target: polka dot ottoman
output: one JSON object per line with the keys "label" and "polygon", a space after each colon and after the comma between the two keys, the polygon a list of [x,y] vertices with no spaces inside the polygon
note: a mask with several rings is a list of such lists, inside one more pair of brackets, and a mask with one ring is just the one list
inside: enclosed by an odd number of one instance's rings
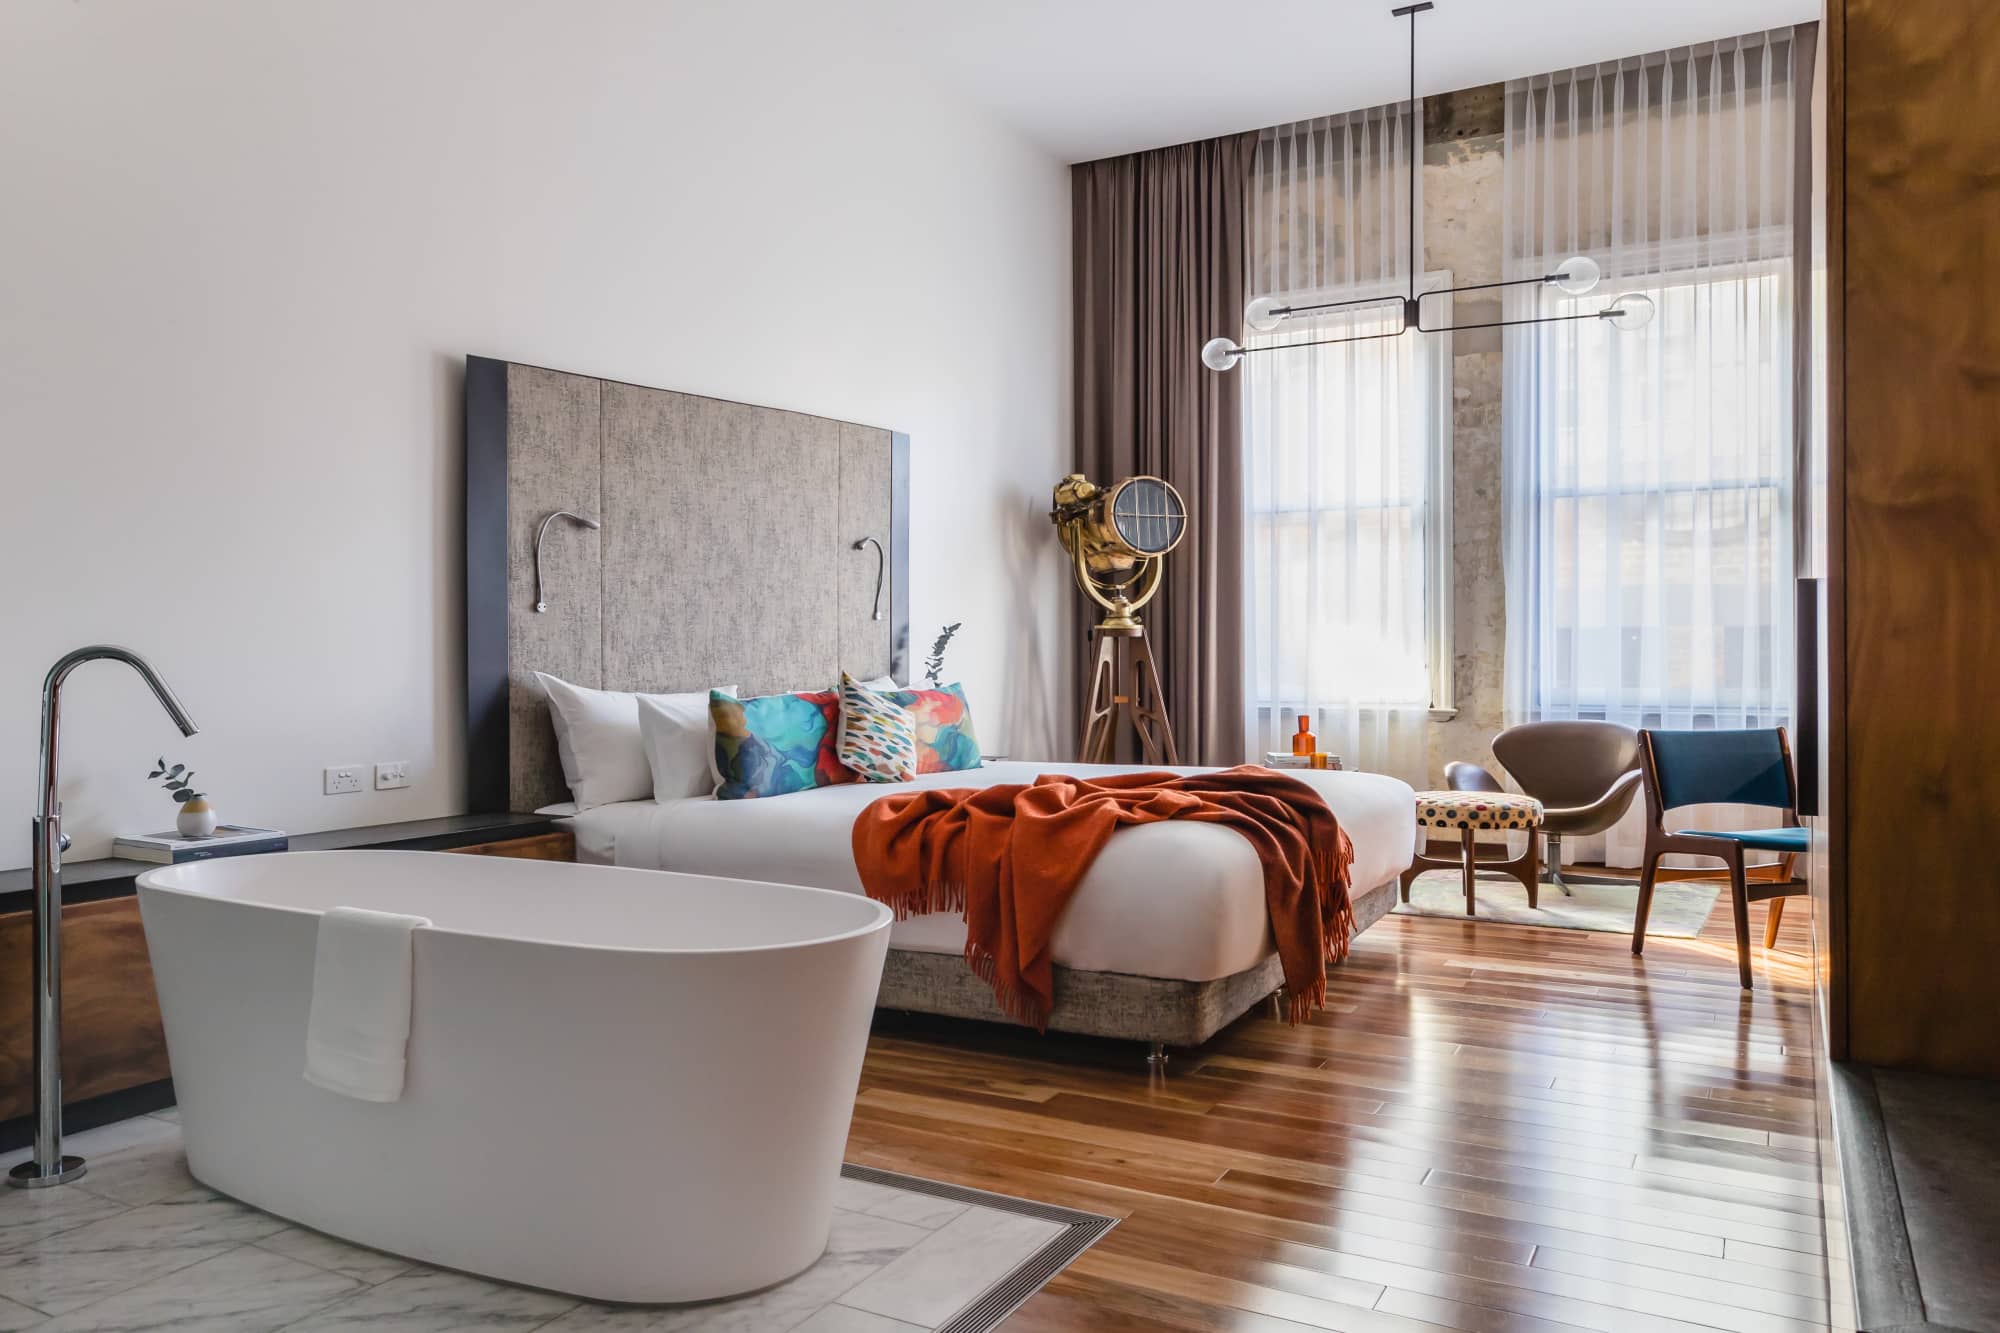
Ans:
{"label": "polka dot ottoman", "polygon": [[[1415,793],[1418,828],[1457,834],[1462,848],[1457,858],[1434,857],[1425,852],[1419,853],[1401,878],[1401,900],[1408,902],[1410,884],[1420,874],[1429,869],[1459,869],[1462,873],[1467,916],[1475,912],[1475,868],[1499,870],[1519,880],[1525,887],[1530,908],[1538,906],[1538,830],[1542,822],[1542,805],[1537,799],[1506,793],[1458,791],[1432,791]],[[1526,850],[1521,856],[1506,860],[1477,861],[1476,836],[1483,831],[1524,831],[1529,834]]]}

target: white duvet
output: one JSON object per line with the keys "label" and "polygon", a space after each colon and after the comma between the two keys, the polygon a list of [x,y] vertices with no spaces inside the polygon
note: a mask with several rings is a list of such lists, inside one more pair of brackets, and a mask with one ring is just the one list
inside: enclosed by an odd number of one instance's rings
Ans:
{"label": "white duvet", "polygon": [[[1213,980],[1259,964],[1273,951],[1259,861],[1248,842],[1227,826],[1165,822],[1118,830],[1090,868],[1054,934],[1054,961],[1065,967],[1191,981]],[[603,805],[570,817],[581,861],[863,892],[850,848],[854,818],[870,801],[916,787],[965,787],[1028,782],[1041,773],[1088,775],[1150,771],[1147,767],[1002,762],[976,770],[928,775],[906,784],[849,783],[786,796],[733,801],[702,798]],[[1354,843],[1353,892],[1373,888],[1401,872],[1412,860],[1416,834],[1413,789],[1395,778],[1365,773],[1300,771],[1291,775],[1319,790]],[[964,923],[957,915],[933,914],[896,924],[890,940],[895,948],[957,954],[964,948]]]}

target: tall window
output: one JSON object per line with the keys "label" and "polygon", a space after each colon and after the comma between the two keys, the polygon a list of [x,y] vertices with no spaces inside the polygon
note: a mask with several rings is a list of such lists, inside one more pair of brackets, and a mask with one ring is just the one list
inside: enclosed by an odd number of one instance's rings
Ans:
{"label": "tall window", "polygon": [[[1651,726],[1776,725],[1784,719],[1791,682],[1789,630],[1792,599],[1789,260],[1739,266],[1727,273],[1660,275],[1643,287],[1657,304],[1657,335],[1642,341],[1606,334],[1542,337],[1543,392],[1554,406],[1541,439],[1532,513],[1522,515],[1539,548],[1533,557],[1540,576],[1521,610],[1529,620],[1525,713],[1532,717],[1603,717]],[[1590,298],[1548,302],[1557,314],[1591,308]]]}
{"label": "tall window", "polygon": [[[1502,490],[1508,634],[1506,703],[1510,721],[1597,717],[1648,728],[1757,727],[1787,724],[1792,703],[1794,385],[1795,115],[1792,32],[1783,30],[1509,83],[1504,173],[1507,277],[1541,274],[1573,252],[1596,257],[1607,276],[1599,292],[1576,298],[1538,285],[1514,289],[1507,316],[1590,313],[1621,292],[1645,292],[1658,313],[1644,330],[1614,330],[1593,319],[1508,329],[1504,349]],[[1601,849],[1612,863],[1627,863],[1639,840],[1636,817]]]}
{"label": "tall window", "polygon": [[1509,277],[1579,252],[1596,256],[1608,275],[1602,291],[1578,298],[1532,286],[1516,299],[1509,315],[1588,313],[1617,292],[1644,292],[1656,302],[1657,318],[1643,331],[1614,331],[1593,320],[1508,330],[1503,434],[1508,616],[1508,710],[1514,720],[1592,716],[1646,726],[1766,726],[1786,721],[1791,687],[1793,384],[1791,33],[1787,30],[1509,84],[1506,171]]}
{"label": "tall window", "polygon": [[[1243,360],[1248,526],[1248,736],[1252,754],[1288,749],[1297,718],[1304,716],[1325,748],[1351,764],[1418,777],[1424,768],[1423,722],[1448,689],[1448,643],[1450,338],[1410,336],[1263,353]],[[1384,306],[1312,323],[1289,321],[1276,334],[1249,334],[1250,345],[1275,347],[1395,329],[1406,281],[1409,118],[1402,107],[1388,107],[1268,130],[1261,142],[1251,216],[1251,293],[1280,295],[1297,304],[1384,297]],[[1449,286],[1446,275],[1432,274],[1426,285]]]}

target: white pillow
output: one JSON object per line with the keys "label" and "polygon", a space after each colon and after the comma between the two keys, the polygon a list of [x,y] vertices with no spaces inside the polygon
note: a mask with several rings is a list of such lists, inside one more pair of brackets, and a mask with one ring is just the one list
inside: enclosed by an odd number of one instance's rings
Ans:
{"label": "white pillow", "polygon": [[894,680],[893,676],[885,675],[858,683],[864,688],[876,692],[888,692],[900,690],[905,688]]}
{"label": "white pillow", "polygon": [[641,697],[669,701],[698,700],[705,714],[707,692],[643,696],[632,692],[600,690],[574,685],[538,671],[536,677],[547,694],[566,783],[579,810],[612,803],[646,799],[653,791],[653,774],[644,745],[637,702]]}
{"label": "white pillow", "polygon": [[[639,695],[637,709],[644,753],[650,769],[651,789],[656,802],[711,795],[717,783],[713,773],[713,725],[707,694]],[[724,693],[735,693],[734,686],[723,686]]]}

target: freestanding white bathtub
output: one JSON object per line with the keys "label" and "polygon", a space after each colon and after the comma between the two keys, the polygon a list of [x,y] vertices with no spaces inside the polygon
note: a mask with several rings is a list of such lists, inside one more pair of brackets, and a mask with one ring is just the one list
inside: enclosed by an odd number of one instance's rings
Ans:
{"label": "freestanding white bathtub", "polygon": [[[709,1299],[766,1286],[806,1268],[822,1254],[891,922],[889,909],[855,894],[651,871],[416,852],[298,852],[165,866],[140,875],[138,889],[193,1176],[218,1191],[323,1232],[425,1262],[600,1300],[651,1303]],[[398,1103],[366,1103],[319,1089],[302,1077],[318,914],[334,905],[413,913],[435,922],[413,934],[413,1012],[405,1092]]]}

